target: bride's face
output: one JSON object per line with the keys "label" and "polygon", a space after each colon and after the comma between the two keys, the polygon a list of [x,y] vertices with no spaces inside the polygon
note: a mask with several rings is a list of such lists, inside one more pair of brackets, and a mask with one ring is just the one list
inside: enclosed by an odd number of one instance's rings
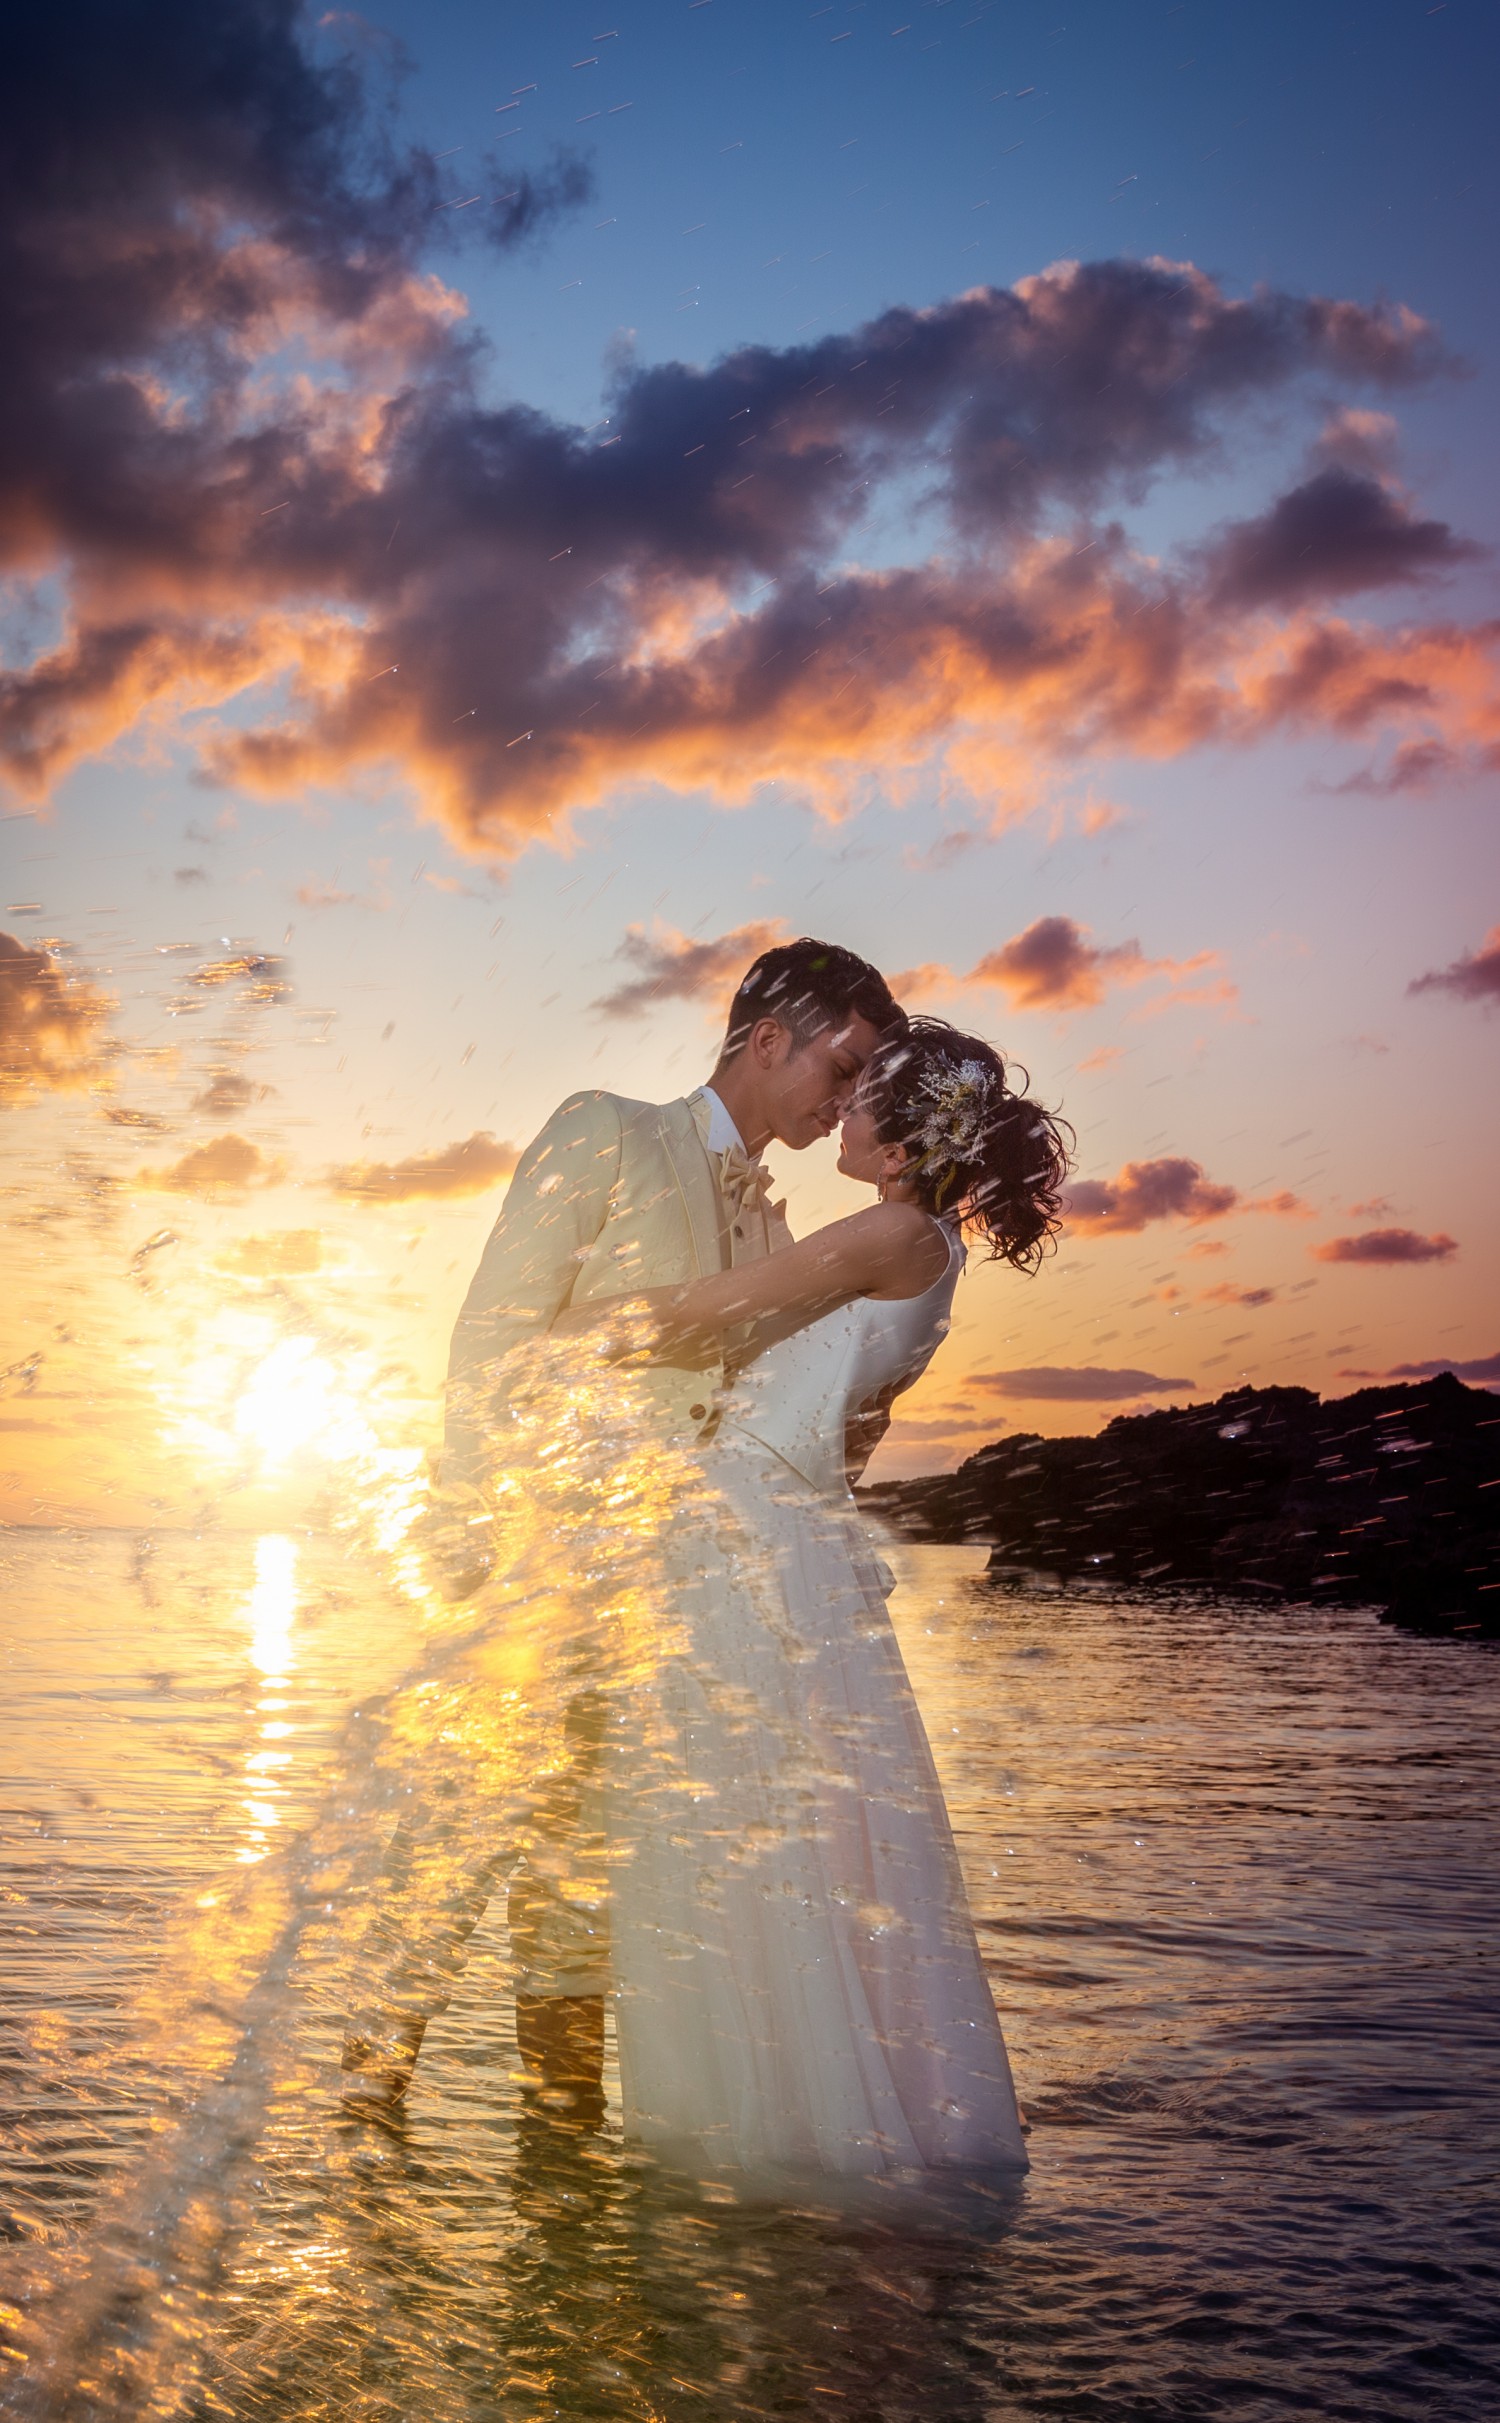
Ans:
{"label": "bride's face", "polygon": [[864,1183],[877,1186],[884,1175],[889,1148],[880,1142],[873,1113],[860,1092],[856,1092],[844,1112],[837,1165],[840,1172]]}

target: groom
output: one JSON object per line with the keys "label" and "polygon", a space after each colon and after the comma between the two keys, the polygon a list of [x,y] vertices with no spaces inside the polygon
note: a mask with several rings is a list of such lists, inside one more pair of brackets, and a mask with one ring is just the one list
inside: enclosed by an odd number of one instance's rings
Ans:
{"label": "groom", "polygon": [[[559,1107],[521,1158],[455,1327],[450,1359],[442,1490],[450,1515],[449,1583],[453,1597],[468,1595],[485,1577],[484,1558],[465,1543],[484,1537],[492,1432],[506,1393],[506,1355],[552,1325],[566,1306],[683,1281],[759,1257],[791,1242],[780,1205],[769,1205],[761,1150],[773,1139],[797,1152],[830,1133],[876,1044],[905,1022],[883,976],[842,947],[806,938],[768,950],[749,968],[734,997],[718,1061],[707,1084],[684,1099],[656,1106],[605,1093],[574,1094]],[[576,1743],[575,1770],[552,1796],[545,1848],[512,1877],[509,1900],[519,2051],[533,2086],[555,2107],[589,2120],[602,2112],[603,1997],[608,1983],[607,1915],[575,1887],[597,1865],[598,1727],[585,1693],[569,1729]],[[446,2005],[465,1943],[498,1877],[487,1867],[446,1904],[444,1944],[399,1961],[379,2028],[346,2041],[347,2100],[389,2106],[404,2092],[429,2017]],[[643,1380],[664,1438],[705,1437],[735,1371],[720,1359],[649,1366]],[[421,1855],[417,1840],[397,1841],[398,1865]]]}

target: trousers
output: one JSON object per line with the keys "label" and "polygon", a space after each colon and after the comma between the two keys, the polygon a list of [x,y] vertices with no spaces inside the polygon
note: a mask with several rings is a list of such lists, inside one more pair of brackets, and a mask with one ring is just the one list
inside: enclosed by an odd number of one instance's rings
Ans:
{"label": "trousers", "polygon": [[611,1984],[608,1907],[604,1883],[603,1702],[585,1690],[568,1709],[566,1724],[571,1760],[521,1809],[502,1813],[465,1795],[461,1779],[447,1777],[406,1811],[389,1843],[365,1955],[353,2024],[372,2041],[396,2040],[445,2010],[460,1982],[470,1939],[498,1890],[506,1889],[514,1990],[522,1997],[556,1999],[605,1994]]}

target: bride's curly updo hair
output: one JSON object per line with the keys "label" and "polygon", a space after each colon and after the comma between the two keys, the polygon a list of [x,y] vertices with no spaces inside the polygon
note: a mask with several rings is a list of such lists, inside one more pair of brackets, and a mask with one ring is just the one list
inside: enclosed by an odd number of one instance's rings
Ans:
{"label": "bride's curly updo hair", "polygon": [[1074,1138],[1072,1129],[1028,1096],[1029,1074],[985,1042],[935,1017],[913,1016],[904,1032],[881,1043],[861,1077],[860,1100],[873,1116],[879,1142],[906,1146],[919,1201],[932,1213],[956,1219],[971,1236],[985,1240],[993,1257],[1031,1273],[1054,1246]]}

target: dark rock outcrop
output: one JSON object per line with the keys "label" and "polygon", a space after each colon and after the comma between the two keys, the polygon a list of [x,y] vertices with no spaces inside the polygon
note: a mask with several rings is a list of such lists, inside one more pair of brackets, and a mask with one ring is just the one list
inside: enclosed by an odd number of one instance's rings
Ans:
{"label": "dark rock outcrop", "polygon": [[1026,1433],[981,1449],[952,1474],[875,1486],[861,1495],[869,1508],[915,1539],[989,1541],[996,1581],[1052,1576],[1067,1586],[1086,1580],[1132,1589],[1207,1586],[1287,1598],[1373,1604],[1398,1623],[1426,1630],[1500,1638],[1500,1400],[1445,1373],[1418,1384],[1370,1388],[1327,1402],[1302,1388],[1238,1388],[1210,1405],[1118,1417],[1096,1436],[1048,1438]]}

